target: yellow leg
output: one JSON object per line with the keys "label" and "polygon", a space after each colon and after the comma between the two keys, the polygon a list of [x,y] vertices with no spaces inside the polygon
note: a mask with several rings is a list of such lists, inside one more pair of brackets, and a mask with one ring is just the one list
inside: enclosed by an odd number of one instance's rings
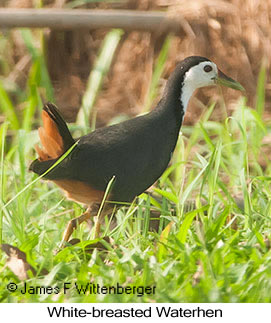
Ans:
{"label": "yellow leg", "polygon": [[95,223],[94,238],[95,239],[99,238],[101,229],[101,223],[100,219],[97,219],[96,223]]}
{"label": "yellow leg", "polygon": [[[91,216],[95,216],[99,210],[100,204],[96,203],[95,203],[87,209],[85,213],[84,213],[80,216],[69,221],[69,222],[64,232],[60,247],[61,248],[65,247],[66,243],[69,241],[70,237],[73,232],[77,227],[79,225],[83,222],[89,220]],[[102,211],[97,220],[95,224],[95,239],[99,238],[101,227],[101,223],[103,222],[104,216],[108,214],[112,209],[112,207],[105,206]]]}
{"label": "yellow leg", "polygon": [[91,216],[94,216],[97,212],[97,205],[92,205],[94,206],[89,207],[82,215],[69,221],[67,226],[63,234],[63,237],[61,243],[60,248],[63,248],[68,241],[69,241],[70,237],[73,232],[77,227],[79,225],[83,222],[88,220]]}
{"label": "yellow leg", "polygon": [[102,224],[105,217],[107,215],[113,210],[113,206],[109,204],[105,204],[100,214],[97,218],[95,223],[94,232],[94,239],[96,239],[100,237],[101,228],[101,224]]}

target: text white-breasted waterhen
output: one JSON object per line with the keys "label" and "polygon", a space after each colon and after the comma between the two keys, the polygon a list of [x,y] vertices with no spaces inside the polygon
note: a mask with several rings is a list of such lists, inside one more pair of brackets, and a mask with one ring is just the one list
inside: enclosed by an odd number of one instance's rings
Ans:
{"label": "text white-breasted waterhen", "polygon": [[[206,58],[197,56],[191,56],[180,62],[170,76],[162,97],[156,108],[147,114],[110,126],[98,129],[85,136],[80,137],[77,145],[65,159],[48,173],[44,177],[61,187],[66,193],[67,197],[88,206],[87,211],[79,217],[70,221],[64,233],[63,243],[67,242],[76,226],[91,217],[96,215],[109,182],[115,175],[114,183],[108,200],[118,202],[130,202],[148,188],[160,177],[167,167],[177,142],[179,132],[187,106],[189,100],[194,91],[198,88],[217,84],[221,84],[237,90],[244,90],[241,85],[221,72],[214,63]],[[75,142],[71,135],[65,122],[54,105],[49,103],[44,106],[42,113],[43,127],[39,128],[39,135],[43,148],[35,147],[39,157],[30,165],[30,170],[40,175],[49,169]],[[115,203],[107,203],[99,217],[100,221],[104,215],[109,213]],[[96,223],[96,235],[100,229],[100,223]]]}

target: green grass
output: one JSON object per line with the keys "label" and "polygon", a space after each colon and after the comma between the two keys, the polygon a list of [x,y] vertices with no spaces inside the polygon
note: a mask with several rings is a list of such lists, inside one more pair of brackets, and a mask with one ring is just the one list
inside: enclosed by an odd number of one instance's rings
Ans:
{"label": "green grass", "polygon": [[[31,36],[25,32],[27,47],[32,56],[33,63],[25,93],[15,92],[24,109],[19,117],[8,91],[3,85],[0,89],[1,111],[8,122],[0,127],[1,164],[0,177],[1,184],[0,235],[2,242],[16,246],[26,253],[28,262],[36,269],[37,275],[29,274],[28,285],[60,287],[59,294],[44,295],[20,294],[23,284],[6,265],[7,257],[2,251],[0,259],[0,298],[2,302],[193,302],[271,302],[271,253],[269,244],[271,233],[271,201],[270,182],[271,164],[263,138],[270,135],[270,123],[263,119],[265,74],[262,69],[259,79],[256,110],[246,106],[245,97],[240,100],[233,115],[218,123],[210,120],[213,110],[223,108],[214,104],[204,110],[195,126],[184,126],[171,165],[161,178],[154,192],[157,198],[143,194],[132,204],[115,212],[116,225],[111,227],[112,218],[106,219],[104,230],[114,243],[103,241],[104,250],[94,249],[90,253],[85,245],[98,241],[87,240],[93,233],[84,223],[73,234],[73,238],[78,238],[83,242],[66,248],[55,254],[67,222],[84,211],[81,205],[66,200],[55,185],[38,179],[36,175],[28,172],[28,166],[35,157],[33,146],[38,140],[36,126],[40,121],[33,119],[36,108],[41,109],[40,95],[45,91],[52,94],[45,67],[40,64],[43,60],[42,53],[37,53],[31,46]],[[156,286],[155,295],[108,295],[79,294],[74,287],[63,294],[64,283],[83,285],[92,282],[100,285],[145,286]],[[154,211],[160,215],[157,231],[148,230]],[[18,289],[15,293],[8,292],[6,285],[11,282],[18,283]],[[159,75],[161,66],[157,65],[159,69],[153,75]],[[49,274],[43,274],[41,269],[46,269]],[[187,206],[192,199],[195,205]],[[236,197],[242,200],[241,205]],[[156,83],[154,79],[153,92]]]}

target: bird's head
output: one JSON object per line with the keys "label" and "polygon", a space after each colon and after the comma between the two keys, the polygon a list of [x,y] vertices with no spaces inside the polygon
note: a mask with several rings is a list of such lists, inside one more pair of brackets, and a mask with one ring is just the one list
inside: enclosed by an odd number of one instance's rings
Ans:
{"label": "bird's head", "polygon": [[173,72],[170,77],[166,89],[166,97],[170,99],[174,98],[178,98],[182,103],[182,107],[185,112],[189,100],[194,91],[198,88],[219,84],[228,87],[232,88],[236,90],[245,91],[241,84],[226,75],[221,71],[220,71],[215,63],[204,57],[198,56],[191,56],[186,58],[178,64]]}
{"label": "bird's head", "polygon": [[183,79],[184,84],[188,84],[195,89],[198,88],[218,84],[235,89],[236,90],[245,91],[241,84],[226,75],[220,70],[218,69],[216,64],[206,58],[197,56],[190,56],[180,63],[185,68],[186,66],[186,71],[184,75],[184,81]]}

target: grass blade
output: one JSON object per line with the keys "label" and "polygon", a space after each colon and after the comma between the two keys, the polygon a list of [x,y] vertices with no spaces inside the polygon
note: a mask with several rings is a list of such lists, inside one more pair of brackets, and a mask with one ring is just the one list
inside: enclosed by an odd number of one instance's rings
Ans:
{"label": "grass blade", "polygon": [[[4,158],[5,140],[8,127],[8,123],[4,123],[1,127],[0,129],[1,147],[1,166],[0,173],[0,190],[1,204],[4,204],[4,169],[5,171],[4,164]],[[3,221],[3,210],[1,207],[0,212],[0,245],[2,244],[2,240],[3,234],[2,229],[4,228],[2,227]]]}
{"label": "grass blade", "polygon": [[209,206],[207,205],[197,209],[199,210],[194,210],[186,214],[179,231],[177,235],[178,240],[183,244],[185,243],[189,228],[190,228],[193,220],[198,213],[207,210]]}
{"label": "grass blade", "polygon": [[53,101],[54,101],[54,92],[53,87],[50,80],[49,74],[44,56],[35,46],[34,43],[35,43],[30,29],[22,29],[21,32],[22,37],[27,48],[32,57],[33,63],[32,69],[30,77],[31,83],[41,87],[45,88],[46,92],[46,100]]}
{"label": "grass blade", "polygon": [[120,40],[123,33],[121,29],[114,29],[107,34],[103,42],[100,53],[94,65],[94,67],[90,74],[87,85],[85,93],[82,99],[82,105],[79,111],[77,118],[77,124],[85,128],[85,133],[89,132],[88,131],[89,123],[89,118],[94,106],[95,101],[98,93],[102,84],[104,77],[107,73],[113,60],[114,54],[118,45]]}
{"label": "grass blade", "polygon": [[10,99],[8,95],[3,86],[2,82],[0,80],[0,105],[1,109],[4,113],[7,119],[10,123],[10,128],[16,130],[20,128],[20,124],[16,114],[15,108]]}
{"label": "grass blade", "polygon": [[157,87],[159,83],[160,79],[165,67],[165,65],[170,47],[172,39],[172,35],[168,35],[170,36],[167,36],[164,42],[161,50],[158,57],[157,62],[155,66],[152,78],[150,87],[145,106],[142,112],[148,112],[150,109],[153,102],[153,101],[157,95]]}

